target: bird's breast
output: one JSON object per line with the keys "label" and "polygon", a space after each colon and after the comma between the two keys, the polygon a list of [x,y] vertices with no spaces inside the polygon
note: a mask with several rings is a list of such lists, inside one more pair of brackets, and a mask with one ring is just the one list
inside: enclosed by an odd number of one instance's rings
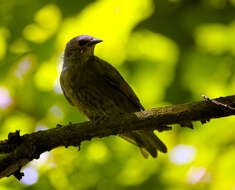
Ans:
{"label": "bird's breast", "polygon": [[68,97],[68,98],[73,105],[76,105],[78,97],[77,97],[80,90],[81,82],[80,72],[78,71],[76,67],[64,67],[62,72],[60,78],[61,87],[66,97]]}

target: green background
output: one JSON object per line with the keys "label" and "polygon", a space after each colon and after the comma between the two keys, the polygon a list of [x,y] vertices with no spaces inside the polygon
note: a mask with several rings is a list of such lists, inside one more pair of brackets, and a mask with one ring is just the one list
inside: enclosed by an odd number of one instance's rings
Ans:
{"label": "green background", "polygon": [[[63,60],[63,51],[67,42],[73,37],[84,34],[105,40],[96,47],[95,54],[115,66],[133,88],[146,109],[155,107],[202,100],[201,94],[205,94],[211,98],[230,95],[234,94],[235,84],[235,0],[102,0],[63,0],[0,0],[0,134],[1,139],[7,138],[7,134],[18,129],[24,134],[55,127],[57,123],[66,124],[70,121],[75,122],[85,121],[84,117],[73,107],[66,100],[63,96],[58,82]],[[137,148],[120,138],[114,136],[82,143],[81,152],[73,147],[66,148],[62,147],[55,149],[49,153],[44,153],[39,160],[33,161],[24,168],[26,177],[20,183],[13,176],[0,180],[0,190],[23,189],[99,190],[110,189],[138,190],[145,189],[151,190],[158,189],[176,190],[191,189],[219,190],[224,189],[235,190],[235,151],[234,146],[235,138],[235,117],[228,117],[211,121],[203,126],[199,123],[195,123],[195,129],[181,128],[177,125],[173,127],[173,131],[165,132],[158,134],[168,147],[169,153],[159,155],[157,159],[144,159]]]}

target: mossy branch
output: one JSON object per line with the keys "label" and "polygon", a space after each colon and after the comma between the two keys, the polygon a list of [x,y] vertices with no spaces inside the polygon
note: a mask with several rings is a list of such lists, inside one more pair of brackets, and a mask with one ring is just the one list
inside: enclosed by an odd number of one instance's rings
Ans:
{"label": "mossy branch", "polygon": [[[24,175],[20,172],[20,168],[32,160],[39,158],[40,154],[44,152],[60,146],[80,146],[81,142],[97,137],[101,138],[112,135],[116,135],[136,130],[145,130],[154,129],[161,131],[172,129],[166,125],[176,124],[187,127],[193,128],[192,121],[200,121],[204,123],[214,118],[218,118],[233,115],[235,114],[235,110],[230,108],[235,108],[235,96],[227,96],[229,97],[224,97],[212,100],[208,99],[205,101],[190,103],[158,108],[155,108],[140,112],[123,114],[118,117],[116,116],[96,125],[95,125],[90,122],[86,122],[75,124],[70,124],[63,126],[59,125],[55,128],[50,129],[20,136],[19,131],[13,133],[9,133],[8,139],[0,142],[0,178],[13,175],[19,179]],[[216,102],[222,103],[220,104],[214,102]]]}

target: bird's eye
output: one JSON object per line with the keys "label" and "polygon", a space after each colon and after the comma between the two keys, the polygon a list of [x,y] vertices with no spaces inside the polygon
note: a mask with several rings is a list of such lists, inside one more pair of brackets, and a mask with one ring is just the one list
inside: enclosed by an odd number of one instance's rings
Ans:
{"label": "bird's eye", "polygon": [[88,43],[90,41],[86,40],[80,40],[79,43],[80,46],[82,46]]}

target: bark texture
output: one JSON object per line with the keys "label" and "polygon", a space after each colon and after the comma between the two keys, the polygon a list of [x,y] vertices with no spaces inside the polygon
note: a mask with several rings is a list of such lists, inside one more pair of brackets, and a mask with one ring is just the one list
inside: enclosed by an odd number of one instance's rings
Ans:
{"label": "bark texture", "polygon": [[235,110],[230,108],[235,108],[235,96],[228,96],[215,99],[213,100],[222,104],[215,104],[211,99],[203,101],[164,107],[151,109],[144,111],[127,114],[111,117],[110,119],[95,125],[90,122],[86,122],[74,124],[70,124],[63,126],[59,125],[55,128],[49,129],[45,131],[40,131],[20,136],[19,131],[13,133],[9,133],[8,139],[0,142],[0,178],[12,175],[19,179],[24,175],[20,172],[20,168],[32,160],[39,158],[40,154],[44,152],[60,146],[80,146],[81,142],[97,137],[100,138],[112,135],[116,135],[133,131],[154,129],[161,131],[169,130],[172,128],[166,125],[178,124],[183,127],[193,128],[192,121],[201,121],[202,124],[208,122],[210,119],[223,117],[233,115],[235,114]]}

